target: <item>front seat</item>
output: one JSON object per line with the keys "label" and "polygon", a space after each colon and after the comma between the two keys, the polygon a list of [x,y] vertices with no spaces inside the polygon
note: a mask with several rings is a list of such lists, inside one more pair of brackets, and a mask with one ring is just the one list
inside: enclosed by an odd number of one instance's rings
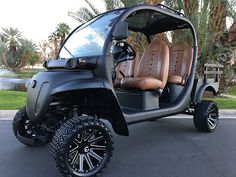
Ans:
{"label": "front seat", "polygon": [[170,65],[169,72],[168,83],[170,83],[180,85],[184,85],[186,82],[191,70],[191,68],[193,57],[193,48],[187,44],[185,43],[179,43],[170,48]]}
{"label": "front seat", "polygon": [[136,57],[132,60],[127,60],[123,62],[119,63],[115,70],[116,74],[116,78],[113,84],[115,88],[120,88],[121,86],[121,82],[122,78],[136,77],[137,73],[137,69],[140,58],[139,56],[139,52],[137,50],[136,52]]}
{"label": "front seat", "polygon": [[167,45],[158,38],[154,40],[145,48],[145,49],[139,64],[137,72],[137,77],[133,78],[123,78],[121,81],[121,88],[128,89],[150,90],[163,89],[165,86],[167,81],[169,68],[169,49]]}

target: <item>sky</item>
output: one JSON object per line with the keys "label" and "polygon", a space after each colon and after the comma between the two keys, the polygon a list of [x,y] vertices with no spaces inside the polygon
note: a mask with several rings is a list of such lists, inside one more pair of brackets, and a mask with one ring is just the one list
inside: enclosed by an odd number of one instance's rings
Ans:
{"label": "sky", "polygon": [[[4,27],[10,27],[17,28],[24,33],[22,35],[28,39],[32,39],[36,44],[43,40],[47,40],[48,36],[53,32],[54,32],[57,25],[62,22],[65,22],[73,29],[80,24],[66,14],[70,11],[77,11],[81,7],[86,6],[85,0],[24,0],[0,0],[1,7],[0,14],[0,29]],[[104,1],[102,0],[90,0],[93,2],[94,6],[101,10],[101,12],[105,10]],[[228,28],[233,21],[227,20]]]}
{"label": "sky", "polygon": [[[0,0],[1,7],[0,14],[0,29],[4,27],[10,27],[17,28],[23,32],[23,36],[28,39],[32,39],[36,44],[43,40],[47,40],[47,37],[53,32],[54,32],[57,25],[62,22],[66,22],[72,29],[79,25],[77,21],[68,16],[68,11],[73,11],[73,12],[77,11],[81,7],[86,6],[85,0],[24,0]],[[102,11],[105,9],[103,0],[92,0],[95,6]]]}

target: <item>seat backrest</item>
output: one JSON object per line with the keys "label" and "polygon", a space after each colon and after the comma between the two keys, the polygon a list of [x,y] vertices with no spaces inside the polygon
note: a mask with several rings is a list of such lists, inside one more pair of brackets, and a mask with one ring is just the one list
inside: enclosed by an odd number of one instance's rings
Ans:
{"label": "seat backrest", "polygon": [[136,51],[136,57],[132,60],[127,60],[123,62],[119,63],[115,70],[116,74],[116,78],[119,79],[121,79],[125,77],[132,77],[136,76],[138,63],[139,63],[139,52]]}
{"label": "seat backrest", "polygon": [[190,73],[191,69],[192,62],[193,58],[193,49],[192,47],[185,43],[178,43],[170,48],[170,62],[169,73],[168,82],[171,83],[177,84],[181,84],[183,85],[186,81]]}
{"label": "seat backrest", "polygon": [[156,38],[158,39],[153,40],[145,49],[140,61],[138,68],[137,78],[138,77],[150,77],[158,79],[163,82],[163,86],[166,84],[168,76],[169,66],[169,48],[165,43],[160,40],[160,38]]}

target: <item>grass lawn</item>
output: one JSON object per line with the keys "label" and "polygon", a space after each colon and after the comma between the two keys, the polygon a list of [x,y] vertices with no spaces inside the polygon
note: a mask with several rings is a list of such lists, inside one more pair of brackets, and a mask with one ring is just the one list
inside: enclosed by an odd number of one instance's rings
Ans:
{"label": "grass lawn", "polygon": [[214,99],[209,99],[213,101],[218,104],[219,109],[236,109],[236,99],[228,98],[212,98]]}
{"label": "grass lawn", "polygon": [[37,74],[34,72],[21,72],[17,71],[19,72],[15,72],[17,78],[32,78],[34,74]]}
{"label": "grass lawn", "polygon": [[17,71],[13,73],[13,72],[8,73],[0,77],[7,78],[32,78],[33,76],[34,75],[41,71],[42,71],[42,69],[40,70],[29,70]]}
{"label": "grass lawn", "polygon": [[230,88],[227,92],[227,94],[236,96],[236,86],[234,86]]}
{"label": "grass lawn", "polygon": [[[25,92],[9,91],[0,91],[0,110],[13,110],[18,109],[25,105],[26,95],[26,93]],[[213,98],[209,100],[211,100],[217,103],[219,109],[236,109],[236,99],[222,98]]]}
{"label": "grass lawn", "polygon": [[25,105],[26,92],[25,94],[25,92],[9,91],[0,91],[0,110],[15,110],[20,108]]}

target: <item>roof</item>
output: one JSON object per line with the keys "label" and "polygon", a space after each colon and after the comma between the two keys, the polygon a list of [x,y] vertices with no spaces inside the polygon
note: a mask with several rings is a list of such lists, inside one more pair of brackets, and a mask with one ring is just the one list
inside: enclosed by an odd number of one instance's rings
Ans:
{"label": "roof", "polygon": [[[154,35],[154,34],[163,32],[176,30],[180,29],[189,28],[189,22],[186,21],[183,14],[175,10],[170,8],[163,5],[158,4],[159,9],[164,10],[168,12],[167,14],[158,12],[157,10],[147,9],[143,8],[145,9],[138,10],[131,14],[126,20],[128,22],[129,28],[130,30],[135,31],[139,31],[144,33],[148,35]],[[168,15],[169,12],[174,13],[174,16],[182,17],[183,18],[178,18]]]}

